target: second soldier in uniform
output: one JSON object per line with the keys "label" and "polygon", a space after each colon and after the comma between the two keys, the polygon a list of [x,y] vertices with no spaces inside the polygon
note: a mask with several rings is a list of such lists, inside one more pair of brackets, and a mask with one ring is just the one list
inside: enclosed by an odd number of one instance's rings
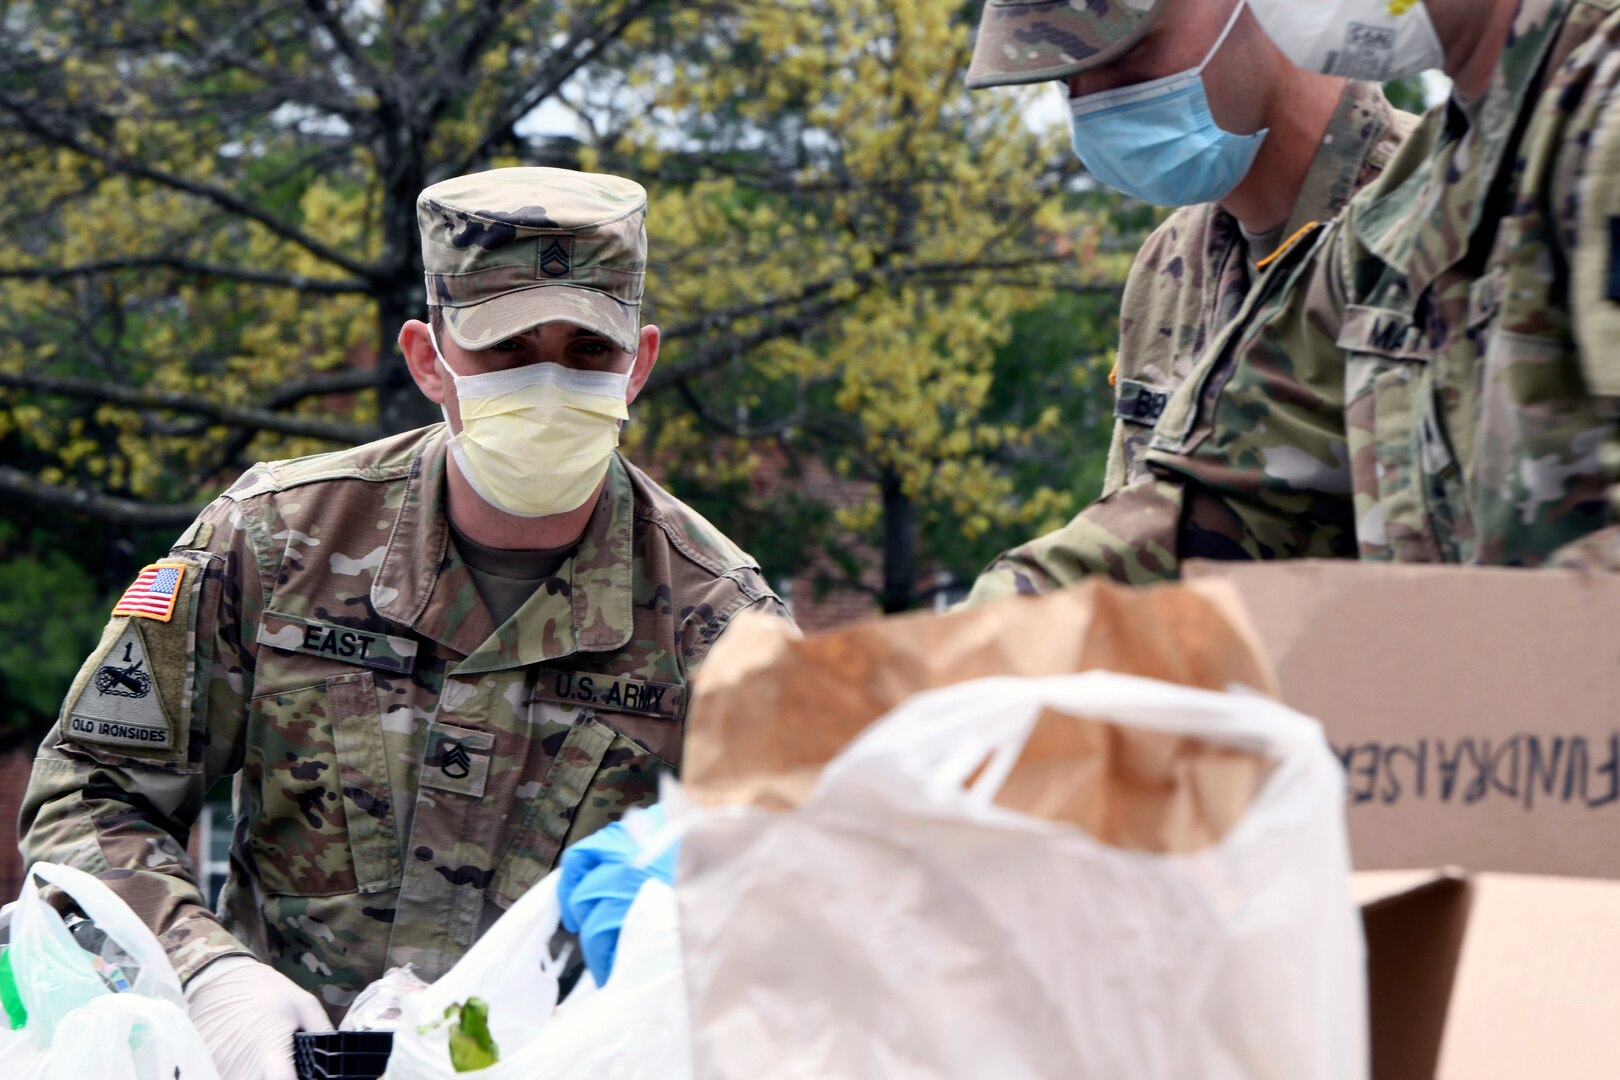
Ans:
{"label": "second soldier in uniform", "polygon": [[[1104,492],[1146,477],[1143,459],[1174,391],[1211,362],[1211,346],[1244,309],[1253,285],[1302,231],[1337,214],[1355,192],[1377,178],[1417,119],[1393,108],[1378,85],[1300,71],[1275,48],[1239,0],[1158,0],[1094,7],[1055,2],[992,0],[984,8],[968,81],[974,87],[1056,80],[1074,114],[1074,149],[1101,182],[1152,203],[1178,208],[1139,251],[1126,283],[1116,373],[1116,422]],[[1040,573],[1005,562],[976,586],[976,599],[1042,585]]]}

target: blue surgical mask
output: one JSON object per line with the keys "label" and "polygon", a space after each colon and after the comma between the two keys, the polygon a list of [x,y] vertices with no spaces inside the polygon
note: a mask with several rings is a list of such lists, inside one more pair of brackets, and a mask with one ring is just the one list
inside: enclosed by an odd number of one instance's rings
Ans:
{"label": "blue surgical mask", "polygon": [[1231,193],[1247,175],[1269,130],[1245,136],[1224,132],[1212,116],[1201,73],[1226,42],[1246,4],[1240,2],[1213,48],[1198,67],[1161,79],[1069,100],[1073,121],[1073,145],[1078,158],[1100,183],[1143,201],[1165,207],[1180,207],[1218,201]]}

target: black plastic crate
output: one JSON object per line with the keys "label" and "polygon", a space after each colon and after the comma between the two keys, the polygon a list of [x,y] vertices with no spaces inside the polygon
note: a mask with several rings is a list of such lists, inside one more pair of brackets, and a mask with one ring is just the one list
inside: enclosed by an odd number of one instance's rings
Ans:
{"label": "black plastic crate", "polygon": [[388,1031],[333,1031],[314,1033],[300,1032],[294,1034],[294,1060],[300,1080],[377,1080],[386,1069],[393,1042],[393,1033]]}

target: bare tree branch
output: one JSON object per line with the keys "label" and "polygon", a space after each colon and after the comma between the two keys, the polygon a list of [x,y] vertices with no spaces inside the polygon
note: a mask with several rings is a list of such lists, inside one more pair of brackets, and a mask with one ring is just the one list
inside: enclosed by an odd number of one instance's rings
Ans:
{"label": "bare tree branch", "polygon": [[381,97],[387,97],[386,81],[366,57],[343,23],[340,15],[331,8],[325,0],[306,0],[305,6],[330,37],[335,48],[353,67],[356,75],[371,89]]}
{"label": "bare tree branch", "polygon": [[800,420],[800,409],[796,408],[792,413],[769,424],[758,427],[747,427],[727,421],[710,408],[693,386],[690,378],[681,378],[674,383],[685,403],[705,425],[730,437],[750,440],[777,437],[795,426]]}
{"label": "bare tree branch", "polygon": [[357,277],[370,278],[377,275],[377,269],[360,262],[331,247],[288,222],[231,192],[181,176],[139,160],[127,158],[92,144],[68,132],[54,129],[40,121],[28,102],[21,102],[0,93],[0,108],[11,114],[27,130],[48,143],[59,146],[101,163],[120,174],[150,181],[213,203],[244,218],[257,222],[272,232]]}
{"label": "bare tree branch", "polygon": [[[848,281],[863,290],[879,283],[919,280],[927,284],[946,282],[978,283],[973,276],[962,277],[964,271],[993,272],[1022,269],[1053,263],[1052,256],[1038,256],[962,267],[961,263],[925,263],[877,268],[867,271],[830,276],[807,286],[797,294],[711,313],[667,329],[662,338],[669,342],[721,330],[734,321],[791,309]],[[646,387],[649,391],[661,390],[710,370],[740,352],[780,337],[813,328],[820,319],[852,303],[852,297],[831,299],[803,307],[748,334],[719,341],[673,368],[656,368]],[[1099,287],[1101,292],[1112,291],[1113,286]]]}
{"label": "bare tree branch", "polygon": [[6,466],[0,466],[0,491],[58,509],[73,511],[114,523],[136,526],[182,526],[192,521],[203,509],[203,505],[156,505],[67,486],[48,484],[25,472]]}
{"label": "bare tree branch", "polygon": [[373,286],[363,279],[339,280],[243,269],[224,265],[207,263],[175,255],[156,254],[103,260],[68,266],[44,266],[0,268],[0,280],[56,280],[130,269],[165,269],[192,276],[212,277],[326,295],[367,293]]}
{"label": "bare tree branch", "polygon": [[674,368],[656,368],[645,386],[645,391],[658,391],[706,372],[733,358],[738,354],[779,337],[805,331],[815,326],[824,317],[846,306],[847,300],[835,298],[805,307],[784,318],[771,322],[751,333],[737,337],[728,337],[696,352],[693,356]]}
{"label": "bare tree branch", "polygon": [[0,372],[0,386],[61,395],[86,400],[99,401],[136,408],[167,409],[209,417],[219,422],[253,429],[351,444],[368,441],[376,436],[376,430],[359,425],[288,415],[259,408],[231,406],[194,395],[110,384],[86,379],[44,376],[23,372]]}
{"label": "bare tree branch", "polygon": [[1124,282],[1101,282],[1097,283],[1056,281],[1051,282],[1028,279],[963,276],[927,277],[928,284],[939,286],[992,286],[1009,288],[1044,289],[1067,294],[1087,296],[1122,296],[1125,288]]}
{"label": "bare tree branch", "polygon": [[376,389],[384,373],[375,368],[344,368],[336,371],[320,373],[284,385],[260,403],[260,409],[282,409],[296,404],[307,398]]}
{"label": "bare tree branch", "polygon": [[593,26],[588,30],[576,35],[552,53],[553,57],[565,57],[561,62],[548,63],[545,68],[547,76],[532,89],[498,112],[496,120],[488,126],[477,144],[459,160],[451,175],[465,173],[485,157],[494,146],[509,136],[517,122],[555,94],[575,74],[621,36],[625,30],[660,0],[634,0],[628,3],[615,19],[600,28]]}

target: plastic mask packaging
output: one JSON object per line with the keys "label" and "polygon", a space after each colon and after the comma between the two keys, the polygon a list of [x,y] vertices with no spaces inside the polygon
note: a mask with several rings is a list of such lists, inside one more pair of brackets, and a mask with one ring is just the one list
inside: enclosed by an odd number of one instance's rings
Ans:
{"label": "plastic mask packaging", "polygon": [[1236,136],[1223,130],[1212,116],[1202,73],[1228,39],[1245,5],[1240,3],[1204,61],[1196,68],[1153,81],[1070,99],[1074,149],[1080,160],[1100,183],[1143,201],[1165,207],[1180,207],[1218,201],[1235,189],[1249,171],[1269,130]]}
{"label": "plastic mask packaging", "polygon": [[1258,21],[1277,46],[1300,68],[1356,80],[1387,81],[1443,67],[1445,53],[1423,0],[1248,0]]}
{"label": "plastic mask packaging", "polygon": [[551,516],[579,508],[591,497],[604,476],[619,439],[620,423],[627,418],[628,374],[577,370],[550,361],[472,376],[458,375],[445,359],[434,336],[432,340],[438,358],[454,380],[463,430],[451,436],[450,450],[466,479],[480,497],[503,512],[521,517]]}

